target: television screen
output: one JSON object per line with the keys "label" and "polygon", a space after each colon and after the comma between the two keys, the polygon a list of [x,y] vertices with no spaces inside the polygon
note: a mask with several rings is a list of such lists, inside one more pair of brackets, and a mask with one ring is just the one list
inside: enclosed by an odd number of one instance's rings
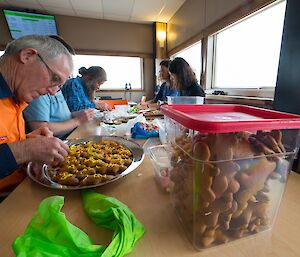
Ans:
{"label": "television screen", "polygon": [[50,15],[32,13],[16,11],[8,10],[3,10],[10,32],[13,39],[16,39],[22,36],[33,34],[46,35],[57,35],[57,31],[56,24],[54,16]]}

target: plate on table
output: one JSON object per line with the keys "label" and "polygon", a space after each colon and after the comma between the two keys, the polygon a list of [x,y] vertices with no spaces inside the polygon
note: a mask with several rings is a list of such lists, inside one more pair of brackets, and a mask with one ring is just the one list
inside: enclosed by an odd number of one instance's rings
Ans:
{"label": "plate on table", "polygon": [[30,162],[27,167],[27,173],[30,178],[37,183],[46,187],[51,188],[65,190],[76,190],[101,186],[115,181],[125,176],[137,168],[143,160],[144,156],[143,148],[135,142],[116,136],[91,136],[86,138],[70,140],[66,142],[70,147],[70,151],[63,164],[56,167],[52,167],[48,165]]}
{"label": "plate on table", "polygon": [[150,110],[145,112],[142,114],[146,117],[157,116],[163,116],[162,112],[159,110]]}
{"label": "plate on table", "polygon": [[100,120],[102,120],[104,116],[104,113],[102,111],[95,109],[94,108],[95,118],[95,119]]}
{"label": "plate on table", "polygon": [[105,124],[114,125],[118,125],[126,123],[132,119],[136,118],[139,115],[135,114],[129,114],[125,116],[114,117],[111,119],[103,119],[103,121]]}

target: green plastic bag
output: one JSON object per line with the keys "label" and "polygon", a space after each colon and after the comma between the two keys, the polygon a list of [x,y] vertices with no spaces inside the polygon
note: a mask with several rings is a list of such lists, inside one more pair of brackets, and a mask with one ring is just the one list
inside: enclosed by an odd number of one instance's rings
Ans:
{"label": "green plastic bag", "polygon": [[82,194],[83,205],[86,213],[98,226],[104,227],[114,231],[113,237],[111,242],[108,246],[94,245],[88,235],[72,224],[66,219],[65,214],[60,211],[64,203],[64,198],[61,196],[54,196],[44,199],[41,203],[37,211],[26,229],[24,234],[18,237],[13,244],[13,249],[17,257],[113,257],[122,256],[132,251],[137,241],[144,233],[144,227],[135,217],[128,207],[117,200],[117,199],[90,191],[83,191]]}

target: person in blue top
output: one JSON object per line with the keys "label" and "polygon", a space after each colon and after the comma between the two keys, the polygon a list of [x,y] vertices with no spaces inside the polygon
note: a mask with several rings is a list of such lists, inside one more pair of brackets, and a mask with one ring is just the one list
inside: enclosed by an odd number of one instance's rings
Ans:
{"label": "person in blue top", "polygon": [[169,69],[171,80],[176,88],[180,91],[180,95],[183,96],[198,96],[205,97],[205,93],[201,86],[198,83],[195,75],[192,69],[188,63],[187,64],[186,60],[180,57],[176,57],[175,59],[170,62]]}
{"label": "person in blue top", "polygon": [[68,106],[71,112],[78,111],[85,109],[92,108],[96,108],[103,111],[112,109],[105,103],[102,103],[96,100],[95,99],[95,91],[100,88],[100,87],[107,79],[106,73],[104,69],[98,66],[92,66],[87,69],[84,67],[79,68],[79,73],[81,76],[67,80],[62,88],[62,92],[64,96]]}
{"label": "person in blue top", "polygon": [[160,67],[159,76],[162,81],[164,81],[160,87],[159,91],[158,92],[153,100],[153,102],[157,103],[158,101],[167,102],[167,96],[179,96],[180,94],[180,92],[172,86],[172,84],[170,80],[169,70],[168,68],[171,61],[169,60],[164,60],[160,62]]}
{"label": "person in blue top", "polygon": [[143,109],[147,109],[148,107],[157,109],[156,108],[158,107],[156,103],[161,102],[165,103],[166,101],[167,103],[167,96],[179,96],[180,92],[175,88],[174,88],[170,79],[169,71],[168,67],[171,61],[166,59],[160,62],[159,79],[163,82],[160,87],[158,92],[155,96],[154,99],[146,102],[141,102],[138,106],[138,108]]}
{"label": "person in blue top", "polygon": [[88,109],[75,112],[71,113],[66,102],[64,97],[61,91],[59,91],[54,95],[46,94],[30,102],[29,104],[23,112],[24,117],[29,130],[31,131],[36,129],[40,127],[47,127],[53,132],[54,136],[58,137],[61,139],[65,139],[74,128],[91,120],[95,117],[95,113],[93,109]]}

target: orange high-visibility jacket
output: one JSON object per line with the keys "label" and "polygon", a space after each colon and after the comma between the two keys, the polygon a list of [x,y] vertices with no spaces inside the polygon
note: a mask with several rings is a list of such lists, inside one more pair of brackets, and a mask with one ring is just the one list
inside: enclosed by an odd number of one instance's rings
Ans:
{"label": "orange high-visibility jacket", "polygon": [[[27,107],[27,103],[23,102],[21,103],[17,103],[13,94],[10,90],[7,84],[4,79],[0,72],[0,144],[3,144],[23,140],[26,138],[25,131],[25,125],[24,120],[22,115],[22,111]],[[25,176],[25,172],[20,170],[16,170],[9,175],[1,179],[0,180],[0,193],[5,191],[21,182]],[[9,160],[2,160],[0,156],[0,161],[11,162],[15,162],[15,159]],[[0,150],[0,155],[5,156],[3,154]],[[1,171],[1,162],[0,164],[0,173]]]}

